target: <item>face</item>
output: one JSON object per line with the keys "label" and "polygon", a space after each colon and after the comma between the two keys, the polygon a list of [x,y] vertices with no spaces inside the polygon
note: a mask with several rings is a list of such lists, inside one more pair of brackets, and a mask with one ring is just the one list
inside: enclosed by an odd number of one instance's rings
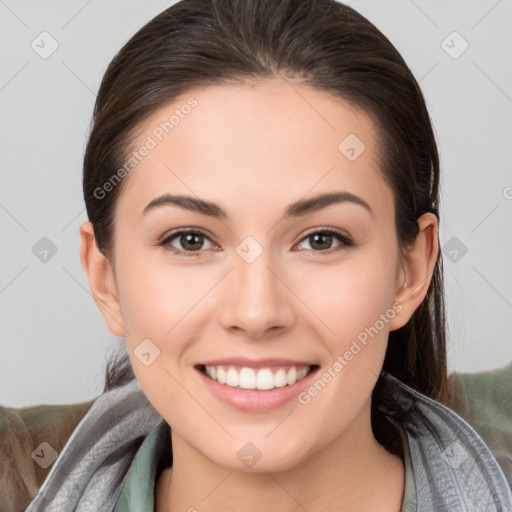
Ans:
{"label": "face", "polygon": [[[123,327],[134,373],[145,394],[173,430],[173,443],[214,464],[250,471],[274,471],[294,467],[324,451],[343,446],[354,450],[371,435],[370,397],[383,363],[390,328],[396,328],[397,293],[404,281],[395,226],[393,194],[380,172],[372,119],[343,100],[305,86],[276,80],[240,85],[220,85],[191,90],[157,112],[142,125],[138,141],[132,149],[151,147],[126,178],[116,207],[113,274]],[[175,112],[172,128],[165,124]]]}

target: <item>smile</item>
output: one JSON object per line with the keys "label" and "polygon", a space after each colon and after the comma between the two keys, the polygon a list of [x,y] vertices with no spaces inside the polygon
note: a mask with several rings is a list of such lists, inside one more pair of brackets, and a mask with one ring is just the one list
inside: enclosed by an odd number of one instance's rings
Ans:
{"label": "smile", "polygon": [[195,365],[197,374],[207,390],[219,401],[239,411],[254,413],[265,413],[279,408],[293,401],[301,391],[311,383],[320,366],[312,362],[293,360],[281,358],[269,358],[256,361],[243,358],[230,357],[229,359],[221,359],[206,361]]}
{"label": "smile", "polygon": [[312,366],[293,366],[271,367],[264,367],[257,369],[246,367],[241,367],[237,368],[232,366],[215,365],[205,365],[201,368],[207,376],[221,384],[234,388],[263,390],[270,390],[292,385],[306,377],[311,370]]}

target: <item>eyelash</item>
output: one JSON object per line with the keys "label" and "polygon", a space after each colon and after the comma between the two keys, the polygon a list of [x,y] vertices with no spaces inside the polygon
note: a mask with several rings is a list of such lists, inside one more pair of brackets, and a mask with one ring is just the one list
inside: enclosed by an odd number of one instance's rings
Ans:
{"label": "eyelash", "polygon": [[[164,236],[158,244],[176,255],[188,257],[199,257],[201,254],[201,250],[195,251],[185,251],[179,250],[170,245],[170,242],[181,236],[190,234],[204,237],[211,241],[208,235],[201,230],[193,229],[186,229],[184,230],[180,230]],[[355,244],[351,239],[341,232],[333,228],[321,228],[306,234],[299,242],[299,244],[316,234],[323,234],[334,235],[340,243],[335,248],[324,251],[315,251],[311,249],[312,253],[316,255],[326,255],[331,254],[340,250],[349,248],[354,246]]]}

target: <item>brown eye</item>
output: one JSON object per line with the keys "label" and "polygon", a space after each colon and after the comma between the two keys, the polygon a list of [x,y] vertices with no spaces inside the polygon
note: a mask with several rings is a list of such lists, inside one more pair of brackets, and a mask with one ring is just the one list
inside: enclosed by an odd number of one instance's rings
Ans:
{"label": "brown eye", "polygon": [[197,234],[193,233],[187,234],[181,234],[179,237],[179,241],[182,247],[186,250],[193,250],[191,251],[199,250],[203,244],[202,235]]}
{"label": "brown eye", "polygon": [[172,252],[188,256],[198,256],[200,251],[205,248],[204,245],[207,240],[211,245],[209,248],[213,247],[213,244],[209,238],[205,234],[200,231],[194,230],[182,230],[173,233],[170,235],[165,237],[159,244]]}
{"label": "brown eye", "polygon": [[[310,247],[306,249],[316,252],[331,252],[353,246],[353,242],[345,235],[333,229],[323,229],[311,233],[302,239],[301,243],[304,241],[308,241]],[[333,242],[337,240],[337,244],[333,247]]]}
{"label": "brown eye", "polygon": [[326,233],[318,233],[309,236],[308,238],[310,245],[313,249],[324,250],[330,249],[333,241],[333,235]]}

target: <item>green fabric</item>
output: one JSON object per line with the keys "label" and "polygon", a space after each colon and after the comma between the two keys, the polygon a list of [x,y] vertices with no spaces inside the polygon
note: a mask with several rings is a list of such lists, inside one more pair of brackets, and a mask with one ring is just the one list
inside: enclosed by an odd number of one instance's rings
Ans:
{"label": "green fabric", "polygon": [[[156,483],[158,461],[167,456],[167,452],[170,448],[169,437],[171,429],[163,419],[160,424],[152,431],[140,446],[130,468],[122,490],[114,508],[113,512],[154,512],[154,494]],[[416,509],[416,492],[414,478],[411,469],[406,437],[403,436],[405,459],[405,485],[404,498],[401,512],[409,512]]]}
{"label": "green fabric", "polygon": [[167,455],[165,451],[169,449],[169,445],[165,438],[169,435],[170,431],[166,422],[162,419],[161,423],[149,434],[139,448],[130,468],[121,493],[117,501],[113,512],[153,512],[154,508],[154,494],[156,482],[158,464],[161,459]]}

